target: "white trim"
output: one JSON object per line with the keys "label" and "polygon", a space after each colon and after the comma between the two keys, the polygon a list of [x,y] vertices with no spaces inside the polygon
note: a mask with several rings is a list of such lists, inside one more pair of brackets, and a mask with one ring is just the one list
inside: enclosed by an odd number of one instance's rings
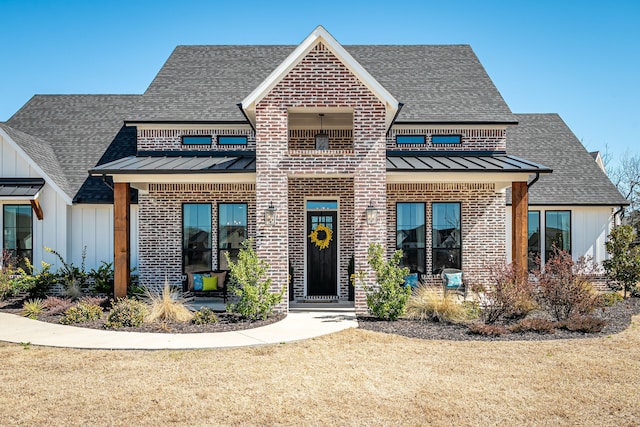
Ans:
{"label": "white trim", "polygon": [[255,124],[255,106],[262,99],[321,41],[362,83],[385,105],[386,112],[386,124],[388,128],[391,124],[400,103],[378,82],[346,51],[326,29],[319,25],[269,76],[242,101],[242,107],[251,121]]}
{"label": "white trim", "polygon": [[31,167],[57,192],[67,205],[72,205],[73,203],[72,199],[63,191],[49,175],[45,173],[42,169],[20,146],[7,134],[5,130],[0,127],[0,136],[7,141],[7,142],[18,154],[22,156]]}
{"label": "white trim", "polygon": [[496,188],[507,188],[511,186],[512,182],[524,182],[529,180],[530,174],[523,172],[518,173],[514,172],[493,173],[489,172],[443,172],[417,171],[415,172],[387,172],[387,183],[433,183],[437,182],[456,183],[492,183],[496,184]]}
{"label": "white trim", "polygon": [[188,123],[184,124],[174,123],[143,123],[127,122],[127,126],[136,126],[138,130],[207,130],[211,129],[220,130],[252,130],[249,124],[240,123],[236,124],[224,123],[220,124],[212,123]]}
{"label": "white trim", "polygon": [[443,130],[466,130],[470,129],[493,130],[506,130],[508,125],[484,124],[461,124],[457,123],[455,124],[437,123],[433,124],[429,123],[419,124],[400,124],[394,123],[390,130],[422,130],[426,129]]}
{"label": "white trim", "polygon": [[[335,235],[335,244],[337,245],[336,266],[336,281],[335,286],[336,294],[340,299],[340,229],[340,198],[335,196],[331,197],[321,196],[305,196],[303,200],[304,205],[303,238],[303,261],[304,265],[303,272],[303,281],[304,285],[303,290],[303,298],[308,296],[308,286],[307,279],[308,275],[307,266],[308,262],[307,253],[307,236],[306,232],[308,224],[307,219],[307,212],[309,211],[307,208],[307,202],[315,200],[332,201],[336,201],[337,205],[337,209],[324,209],[324,211],[331,212],[336,212]],[[322,211],[321,209],[312,209],[311,212]]]}

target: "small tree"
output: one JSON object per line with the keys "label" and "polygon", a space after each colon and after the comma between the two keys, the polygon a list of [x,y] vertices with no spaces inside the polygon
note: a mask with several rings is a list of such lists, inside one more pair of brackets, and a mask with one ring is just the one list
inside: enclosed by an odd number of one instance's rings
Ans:
{"label": "small tree", "polygon": [[403,286],[406,277],[409,273],[409,268],[399,266],[404,255],[401,250],[397,250],[389,261],[384,259],[384,249],[380,243],[373,243],[369,246],[368,253],[368,260],[369,264],[376,273],[376,278],[377,286],[367,286],[364,282],[364,273],[360,272],[359,277],[365,291],[368,305],[370,312],[377,318],[388,320],[395,320],[405,313],[407,302],[411,294],[411,288]]}
{"label": "small tree", "polygon": [[640,248],[636,246],[632,246],[632,242],[636,239],[636,233],[631,225],[622,225],[613,228],[605,245],[606,249],[612,257],[602,262],[608,279],[612,282],[614,289],[618,289],[622,288],[624,291],[624,298],[626,298],[628,292],[632,292],[637,284],[640,280]]}
{"label": "small tree", "polygon": [[227,310],[236,313],[249,320],[266,319],[276,304],[280,303],[285,290],[284,285],[279,293],[272,293],[270,289],[272,280],[267,275],[267,271],[270,266],[266,261],[259,259],[253,248],[253,239],[247,239],[242,244],[243,248],[239,251],[238,261],[234,263],[229,257],[228,253],[225,253],[230,271],[230,289],[240,299],[236,304],[227,304]]}

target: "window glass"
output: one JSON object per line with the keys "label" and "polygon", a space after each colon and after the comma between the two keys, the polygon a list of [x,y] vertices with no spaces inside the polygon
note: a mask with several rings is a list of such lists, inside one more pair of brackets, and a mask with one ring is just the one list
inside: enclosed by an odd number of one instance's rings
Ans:
{"label": "window glass", "polygon": [[245,136],[226,136],[220,135],[222,136],[218,136],[218,145],[247,145],[247,137]]}
{"label": "window glass", "polygon": [[3,248],[8,251],[10,257],[10,261],[15,263],[15,266],[26,267],[26,258],[33,262],[33,250],[32,213],[32,209],[30,205],[4,205],[3,210]]}
{"label": "window glass", "polygon": [[528,268],[530,272],[537,269],[540,256],[540,211],[528,211]]}
{"label": "window glass", "polygon": [[247,203],[225,203],[218,205],[219,222],[218,237],[218,259],[219,269],[224,270],[228,270],[228,264],[225,253],[228,253],[232,261],[236,262],[239,251],[242,247],[242,243],[248,238],[247,233]]}
{"label": "window glass", "polygon": [[321,210],[325,209],[330,210],[334,210],[338,208],[338,202],[334,200],[332,201],[331,201],[330,201],[309,200],[308,202],[307,200],[307,209],[310,210]]}
{"label": "window glass", "polygon": [[433,274],[439,274],[445,268],[454,268],[461,269],[461,204],[457,203],[432,203],[432,270]]}
{"label": "window glass", "polygon": [[211,204],[183,204],[183,272],[204,271],[211,270],[211,239],[212,224],[211,217]]}
{"label": "window glass", "polygon": [[461,142],[461,136],[459,135],[433,135],[432,138],[432,143],[435,144],[460,144]]}
{"label": "window glass", "polygon": [[545,261],[547,261],[553,257],[555,251],[564,250],[571,253],[571,220],[570,211],[546,211],[545,216]]}
{"label": "window glass", "polygon": [[425,136],[423,135],[397,135],[396,138],[396,143],[399,144],[425,144]]}
{"label": "window glass", "polygon": [[182,144],[185,145],[211,145],[212,143],[212,137],[210,136],[183,136],[182,139]]}
{"label": "window glass", "polygon": [[407,267],[413,272],[417,271],[421,273],[425,273],[425,239],[425,203],[398,203],[396,206],[396,249],[401,249],[403,252],[403,265]]}

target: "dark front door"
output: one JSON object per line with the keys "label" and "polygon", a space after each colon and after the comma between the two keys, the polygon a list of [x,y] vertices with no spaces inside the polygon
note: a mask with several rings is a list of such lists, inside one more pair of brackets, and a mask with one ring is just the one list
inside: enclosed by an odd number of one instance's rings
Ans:
{"label": "dark front door", "polygon": [[[307,211],[307,296],[337,296],[337,212],[315,211]],[[330,232],[326,232],[327,228]]]}

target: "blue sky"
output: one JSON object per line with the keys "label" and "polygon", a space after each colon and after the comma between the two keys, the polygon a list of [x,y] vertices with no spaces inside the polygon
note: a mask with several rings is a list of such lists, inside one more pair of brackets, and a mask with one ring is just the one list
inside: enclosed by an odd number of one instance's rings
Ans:
{"label": "blue sky", "polygon": [[35,94],[98,93],[142,93],[177,44],[298,44],[320,23],[342,44],[470,44],[514,113],[558,112],[589,150],[604,150],[607,145],[615,160],[640,151],[640,4],[637,0],[581,1],[577,0],[495,1],[331,1],[314,2],[240,1],[90,1],[0,0],[0,41],[2,60],[0,64],[0,121],[6,120]]}

